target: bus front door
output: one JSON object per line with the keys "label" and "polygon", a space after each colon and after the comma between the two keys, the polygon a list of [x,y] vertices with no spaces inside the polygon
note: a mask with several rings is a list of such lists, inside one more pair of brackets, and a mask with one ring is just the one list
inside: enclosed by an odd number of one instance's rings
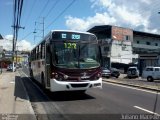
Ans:
{"label": "bus front door", "polygon": [[51,67],[50,62],[51,64],[51,57],[50,53],[51,53],[50,49],[50,45],[48,44],[46,44],[46,55],[45,53],[46,57],[45,72],[45,78],[46,82],[45,80],[46,86],[48,88],[50,88],[50,74],[51,70],[50,72]]}

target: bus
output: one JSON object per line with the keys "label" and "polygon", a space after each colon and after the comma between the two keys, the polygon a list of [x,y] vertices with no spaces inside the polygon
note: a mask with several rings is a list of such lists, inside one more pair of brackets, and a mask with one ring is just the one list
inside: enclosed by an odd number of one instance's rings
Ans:
{"label": "bus", "polygon": [[30,57],[30,76],[34,78],[34,80],[38,81],[45,89],[49,89],[51,92],[62,91],[80,91],[84,92],[89,88],[102,88],[101,65],[101,56],[100,47],[98,43],[98,41],[95,35],[87,32],[83,32],[64,30],[53,30],[49,32],[49,34],[45,36],[41,42],[31,50]]}

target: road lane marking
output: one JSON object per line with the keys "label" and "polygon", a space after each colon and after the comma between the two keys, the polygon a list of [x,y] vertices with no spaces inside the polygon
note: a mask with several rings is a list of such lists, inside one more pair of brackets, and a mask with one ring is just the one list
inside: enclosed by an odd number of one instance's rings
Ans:
{"label": "road lane marking", "polygon": [[133,106],[136,108],[149,113],[152,114],[159,116],[160,116],[160,114],[153,112],[143,108],[138,106]]}
{"label": "road lane marking", "polygon": [[127,88],[141,91],[150,93],[155,94],[159,94],[160,96],[160,93],[159,93],[152,91],[142,89],[129,86],[121,85],[114,83],[109,83],[105,81],[103,81],[103,83],[108,84],[110,84],[116,86]]}

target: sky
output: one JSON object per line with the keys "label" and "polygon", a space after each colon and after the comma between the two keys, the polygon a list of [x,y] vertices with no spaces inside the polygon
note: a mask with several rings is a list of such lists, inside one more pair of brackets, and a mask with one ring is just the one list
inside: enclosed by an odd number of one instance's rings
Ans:
{"label": "sky", "polygon": [[[42,32],[43,25],[42,25],[44,17],[44,31],[45,35],[51,30],[71,30],[86,31],[91,28],[97,25],[114,25],[116,26],[130,28],[134,30],[148,32],[158,34],[160,33],[160,14],[157,13],[160,11],[160,0],[24,0],[23,9],[22,8],[21,26],[26,28],[19,30],[18,42],[19,50],[28,50],[32,49],[34,45],[38,43],[43,35]],[[13,28],[11,27],[13,23],[13,0],[0,0],[0,33],[6,40],[5,45],[10,46],[13,32]],[[37,33],[32,33],[36,30]],[[8,38],[11,41],[7,41]],[[4,49],[10,49],[8,47]]]}

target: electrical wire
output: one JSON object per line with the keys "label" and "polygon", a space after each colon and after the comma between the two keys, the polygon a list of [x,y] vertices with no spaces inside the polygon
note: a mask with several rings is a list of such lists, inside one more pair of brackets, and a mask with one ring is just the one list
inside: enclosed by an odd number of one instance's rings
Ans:
{"label": "electrical wire", "polygon": [[49,3],[50,0],[47,0],[46,4],[45,4],[40,13],[37,19],[40,18],[43,13],[47,7]]}
{"label": "electrical wire", "polygon": [[[59,14],[50,24],[49,23],[47,27],[44,28],[47,29],[50,27],[51,23],[52,24],[61,17],[62,14],[63,16],[64,12],[65,12],[71,7],[76,0],[72,0],[72,2],[67,5]],[[40,34],[42,32],[41,30]],[[40,36],[40,35],[41,34],[37,35]]]}
{"label": "electrical wire", "polygon": [[[45,15],[44,19],[48,17],[48,16],[51,12],[56,6],[58,3],[59,1],[60,3],[60,0],[56,0],[49,11],[48,10],[46,17]],[[42,13],[47,7],[49,3],[49,0],[48,0],[41,11],[39,15],[40,16],[36,18],[36,20],[40,17]],[[30,34],[29,32],[27,35],[23,37],[23,39],[29,36]],[[35,1],[34,4],[32,5],[31,12],[35,4]],[[33,33],[32,31],[31,33]],[[36,28],[35,29],[36,31]],[[28,34],[29,34],[29,35],[28,36]]]}
{"label": "electrical wire", "polygon": [[23,40],[32,34],[34,32],[29,32],[27,35],[20,39],[20,41]]}
{"label": "electrical wire", "polygon": [[51,12],[56,6],[58,3],[59,2],[62,0],[56,0],[56,1],[52,6],[44,18],[46,19]]}
{"label": "electrical wire", "polygon": [[19,32],[21,18],[23,5],[23,0],[14,0],[14,4],[13,9],[14,7],[13,14],[13,51],[14,51],[16,44],[18,36],[18,30]]}
{"label": "electrical wire", "polygon": [[32,15],[33,9],[36,4],[37,0],[32,0],[34,1],[32,5],[28,15],[26,21],[24,25],[26,26],[29,20],[27,19],[30,19],[31,15]]}
{"label": "electrical wire", "polygon": [[62,14],[68,10],[66,9],[68,9],[72,6],[75,1],[76,0],[74,0],[64,9],[63,10],[51,23],[44,29],[46,29],[50,27],[50,25],[51,25],[58,19],[62,16],[60,15],[64,15]]}

